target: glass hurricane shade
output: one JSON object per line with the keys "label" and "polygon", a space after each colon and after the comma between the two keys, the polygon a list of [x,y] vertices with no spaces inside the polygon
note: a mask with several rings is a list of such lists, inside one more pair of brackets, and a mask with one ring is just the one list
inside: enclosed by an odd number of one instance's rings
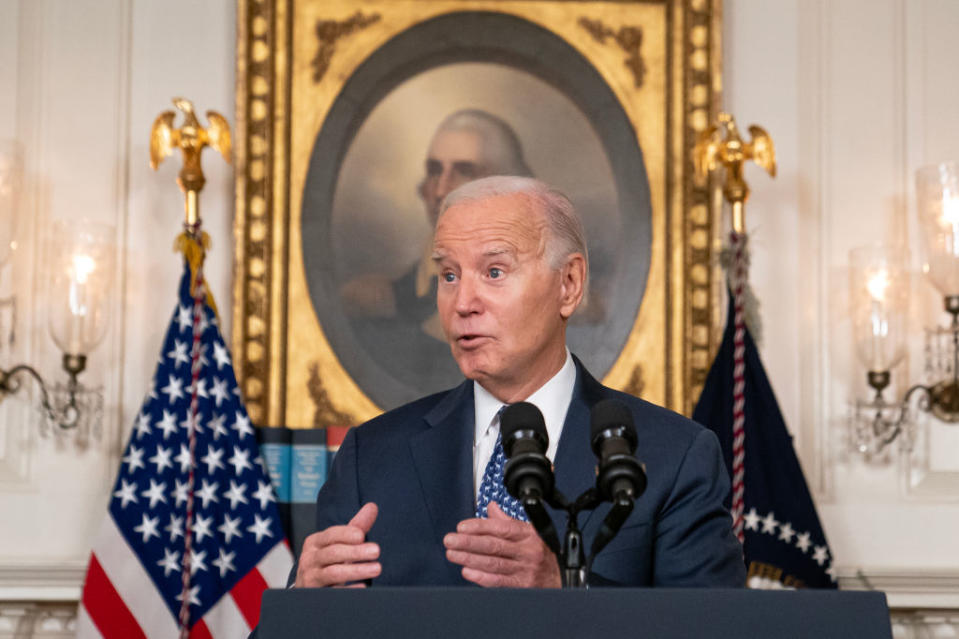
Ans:
{"label": "glass hurricane shade", "polygon": [[856,355],[868,370],[874,372],[888,371],[904,358],[906,351],[909,288],[907,276],[907,256],[904,249],[878,246],[870,246],[856,249],[850,252],[850,299],[853,322],[853,331]]}
{"label": "glass hurricane shade", "polygon": [[916,172],[917,206],[927,273],[931,281],[943,296],[959,295],[959,165],[955,161],[922,167]]}
{"label": "glass hurricane shade", "polygon": [[0,140],[0,267],[6,264],[11,256],[22,189],[23,167],[23,155],[21,146],[14,140]]}
{"label": "glass hurricane shade", "polygon": [[111,226],[84,222],[74,223],[56,222],[50,244],[50,252],[49,325],[52,337],[59,348],[67,355],[85,355],[91,352],[104,337],[108,323],[108,314],[114,269],[113,230]]}

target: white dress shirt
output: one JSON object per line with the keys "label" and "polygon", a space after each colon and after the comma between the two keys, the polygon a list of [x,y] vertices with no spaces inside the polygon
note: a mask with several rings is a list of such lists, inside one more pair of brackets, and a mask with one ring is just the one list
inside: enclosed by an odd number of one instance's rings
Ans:
{"label": "white dress shirt", "polygon": [[[555,456],[566,416],[571,400],[576,378],[576,369],[570,353],[567,348],[565,362],[562,368],[546,383],[524,400],[535,405],[543,414],[549,441],[546,455],[552,462]],[[474,496],[478,490],[499,434],[499,422],[498,411],[504,404],[496,398],[478,383],[474,381],[474,397],[475,425],[473,455],[474,477]]]}

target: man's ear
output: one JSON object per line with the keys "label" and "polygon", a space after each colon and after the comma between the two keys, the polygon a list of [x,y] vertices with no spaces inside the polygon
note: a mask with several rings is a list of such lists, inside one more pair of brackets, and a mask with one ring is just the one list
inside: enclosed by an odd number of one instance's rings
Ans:
{"label": "man's ear", "polygon": [[587,268],[585,257],[580,253],[574,253],[567,257],[565,263],[560,272],[561,279],[560,284],[561,302],[560,313],[563,319],[568,319],[574,312],[581,302],[585,291]]}

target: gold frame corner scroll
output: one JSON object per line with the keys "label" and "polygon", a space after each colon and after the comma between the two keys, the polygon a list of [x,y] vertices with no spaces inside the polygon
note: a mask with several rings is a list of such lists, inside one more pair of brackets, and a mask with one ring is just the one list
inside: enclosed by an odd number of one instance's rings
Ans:
{"label": "gold frame corner scroll", "polygon": [[[626,157],[634,146],[641,150],[649,201],[642,287],[622,337],[602,381],[688,415],[699,394],[717,344],[722,280],[714,256],[718,242],[721,205],[711,184],[695,175],[691,153],[696,139],[719,112],[721,0],[238,0],[235,254],[233,314],[233,350],[238,378],[252,419],[259,425],[299,427],[351,426],[382,411],[367,382],[351,373],[342,348],[333,346],[334,327],[325,319],[324,290],[308,280],[322,250],[314,240],[326,227],[303,213],[317,197],[330,197],[338,165],[365,109],[342,110],[343,99],[373,104],[417,69],[459,61],[511,63],[530,59],[528,71],[573,96],[591,85],[561,58],[568,55],[601,82],[630,134],[619,136],[617,150]],[[455,24],[455,39],[436,35],[441,24]],[[584,107],[600,130],[604,118]],[[620,281],[616,301],[629,295]],[[432,49],[417,58],[418,44]],[[619,169],[615,153],[610,160],[614,173]],[[368,72],[376,62],[379,75]]]}

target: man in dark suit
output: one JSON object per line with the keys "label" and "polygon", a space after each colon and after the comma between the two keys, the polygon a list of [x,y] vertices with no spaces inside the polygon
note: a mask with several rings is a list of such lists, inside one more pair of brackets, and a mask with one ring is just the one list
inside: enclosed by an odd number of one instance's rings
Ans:
{"label": "man in dark suit", "polygon": [[[349,432],[317,500],[317,532],[306,539],[295,573],[296,586],[435,585],[476,583],[482,586],[558,587],[561,579],[556,559],[527,521],[521,507],[502,491],[502,448],[498,435],[500,406],[529,400],[543,411],[551,444],[546,455],[554,461],[557,488],[569,497],[578,495],[595,482],[595,461],[587,441],[590,408],[605,397],[626,401],[637,423],[638,457],[645,463],[649,486],[617,537],[599,554],[593,565],[594,583],[642,586],[742,586],[746,578],[741,549],[731,530],[731,519],[722,504],[730,488],[714,434],[674,413],[600,385],[570,354],[565,345],[566,323],[583,298],[589,269],[582,225],[565,196],[532,178],[494,177],[471,182],[447,196],[436,226],[432,252],[439,275],[437,306],[452,353],[467,381],[454,389],[397,408]],[[580,516],[587,549],[609,506]],[[557,530],[565,530],[565,520],[552,512]]]}

